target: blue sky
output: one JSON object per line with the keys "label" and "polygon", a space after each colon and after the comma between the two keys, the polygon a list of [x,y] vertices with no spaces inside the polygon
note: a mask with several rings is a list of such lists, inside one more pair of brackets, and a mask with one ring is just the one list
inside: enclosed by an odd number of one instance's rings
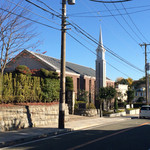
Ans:
{"label": "blue sky", "polygon": [[[72,21],[78,25],[96,39],[99,40],[100,25],[102,30],[103,41],[104,45],[117,54],[137,67],[144,71],[145,56],[144,53],[144,47],[140,48],[139,44],[144,42],[148,43],[150,40],[150,1],[146,0],[133,0],[128,2],[112,4],[105,4],[101,3],[93,2],[89,0],[76,0],[76,5],[67,5],[67,15],[70,23]],[[72,30],[68,30],[66,31],[78,40],[90,49],[84,47],[68,35],[67,34],[66,41],[66,61],[78,64],[89,67],[95,69],[95,65],[96,55],[89,51],[89,49],[94,52],[96,52],[97,45],[93,42],[85,37],[80,33],[75,30],[72,26],[68,25],[67,28]],[[47,51],[46,55],[56,58],[60,59],[61,45],[61,31],[50,28],[37,24],[35,24],[36,29],[35,31],[40,34],[31,42],[34,42],[39,40],[43,43],[33,51],[40,49],[40,53]],[[106,51],[106,73],[109,78],[115,81],[119,77],[127,78],[130,77],[135,80],[136,80],[144,76],[144,72],[139,71],[122,62],[116,58]],[[38,21],[60,29],[61,19],[48,13],[47,13],[32,5],[28,4],[34,13],[43,16],[56,23],[53,23],[36,15],[32,14],[32,19],[38,20]],[[45,3],[56,11],[61,13],[61,0],[51,0],[47,1],[44,1]],[[31,1],[47,9],[47,8],[36,0]],[[24,1],[22,7],[28,3]],[[150,61],[149,52],[148,54],[148,62]],[[150,46],[148,46],[147,51],[150,51]],[[115,15],[120,13],[124,15],[117,15]],[[118,70],[114,69],[113,67],[117,68]],[[129,16],[125,13],[128,12]],[[19,0],[15,0],[13,2],[17,1]],[[122,16],[125,18],[123,20]],[[129,19],[132,18],[132,21]]]}

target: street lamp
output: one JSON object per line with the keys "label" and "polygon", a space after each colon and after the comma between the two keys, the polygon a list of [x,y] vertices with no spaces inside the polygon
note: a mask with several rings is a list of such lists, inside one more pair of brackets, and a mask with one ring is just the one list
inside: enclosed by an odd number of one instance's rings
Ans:
{"label": "street lamp", "polygon": [[[61,65],[60,80],[60,95],[59,110],[59,122],[58,126],[60,129],[64,129],[64,125],[65,113],[65,76],[66,64],[65,60],[66,46],[66,2],[67,0],[62,0],[62,17],[61,32]],[[70,5],[71,5],[75,4],[75,0],[68,0],[68,3]]]}

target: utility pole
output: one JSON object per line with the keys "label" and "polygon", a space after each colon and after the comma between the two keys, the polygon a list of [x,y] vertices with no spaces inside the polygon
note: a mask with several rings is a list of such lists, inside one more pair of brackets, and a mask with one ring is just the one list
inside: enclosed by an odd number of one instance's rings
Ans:
{"label": "utility pole", "polygon": [[59,127],[60,129],[64,129],[64,125],[65,109],[65,73],[66,65],[65,61],[66,49],[66,0],[62,0],[62,17],[61,32],[61,66],[60,81],[60,95],[59,110]]}
{"label": "utility pole", "polygon": [[[62,16],[61,33],[61,64],[60,81],[60,93],[59,110],[59,119],[58,123],[59,121],[58,127],[59,129],[63,129],[65,128],[64,124],[65,116],[65,77],[66,63],[65,59],[66,53],[66,2],[67,0],[62,0]],[[68,5],[69,4],[71,5],[75,4],[75,0],[68,0]]]}
{"label": "utility pole", "polygon": [[145,72],[146,84],[145,82],[146,86],[145,84],[146,94],[146,103],[148,106],[148,93],[149,89],[148,85],[148,81],[147,68],[147,45],[150,45],[150,44],[142,43],[144,44],[140,44],[141,48],[143,46],[145,46]]}

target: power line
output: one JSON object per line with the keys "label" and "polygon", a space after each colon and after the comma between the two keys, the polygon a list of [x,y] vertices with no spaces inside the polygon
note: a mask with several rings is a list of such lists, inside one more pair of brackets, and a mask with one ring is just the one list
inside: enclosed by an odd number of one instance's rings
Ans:
{"label": "power line", "polygon": [[[75,26],[71,23],[68,21],[67,22],[75,28],[75,30],[77,30],[78,31],[91,40],[98,45],[99,45],[99,43],[94,41],[97,40],[91,36],[91,35],[86,32],[86,34],[85,34],[81,31],[84,31],[85,33],[85,31],[76,24],[74,23],[76,26]],[[116,54],[108,48],[105,46],[105,49],[110,53],[122,61],[126,63],[134,68],[135,68],[140,71],[143,72],[143,71],[130,63],[124,59],[120,57],[120,56]],[[39,8],[51,14],[52,13],[47,10],[33,3],[28,0],[25,1],[27,1]],[[79,30],[80,29],[82,30]]]}
{"label": "power line", "polygon": [[128,16],[133,24],[137,30],[147,42],[149,42],[146,38],[142,33],[134,22],[130,15],[129,14],[127,10],[123,4],[124,3],[121,3],[123,8],[124,8],[125,11]]}
{"label": "power line", "polygon": [[46,12],[50,13],[50,14],[59,18],[61,18],[61,16],[59,15],[57,15],[53,13],[42,7],[28,0],[24,0],[31,4],[37,7]]}
{"label": "power line", "polygon": [[113,0],[107,1],[103,1],[105,0],[101,1],[103,0],[90,0],[94,2],[107,3],[117,3],[130,1],[132,0],[119,0],[111,1]]}
{"label": "power line", "polygon": [[5,0],[17,6],[18,7],[19,7],[37,16],[39,16],[39,17],[47,20],[58,25],[61,25],[57,23],[53,21],[52,21],[49,19],[34,12],[30,10],[25,8],[20,5],[8,0]]}
{"label": "power line", "polygon": [[[144,71],[140,69],[126,60],[118,55],[119,54],[114,53],[114,52],[104,45],[103,45],[106,50],[111,54],[119,59],[130,66],[131,66],[136,69],[140,71],[140,72],[144,72]],[[75,29],[76,30],[85,36],[96,44],[102,47],[103,46],[99,45],[99,42],[88,33],[80,27],[79,26],[75,24],[77,26],[82,30],[77,29],[73,24],[71,24]],[[85,32],[82,32],[83,31]]]}
{"label": "power line", "polygon": [[49,9],[55,12],[56,13],[58,13],[61,17],[62,15],[62,14],[56,11],[47,5],[47,4],[40,0],[36,0],[39,2],[43,4]]}
{"label": "power line", "polygon": [[138,39],[142,41],[142,40],[137,34],[126,20],[125,18],[120,12],[115,4],[113,3],[114,6],[117,10],[121,16],[128,26],[137,37]]}
{"label": "power line", "polygon": [[[76,41],[81,44],[81,45],[87,49],[92,53],[97,56],[97,54],[90,49],[81,42],[78,40],[73,36],[67,32],[67,34],[71,37]],[[107,61],[108,66],[109,65],[116,70],[121,73],[128,77],[129,77],[129,76],[118,69],[109,63]]]}
{"label": "power line", "polygon": [[[72,30],[71,29],[72,32],[87,42],[87,43],[96,48],[96,46],[91,43],[86,39]],[[126,66],[127,66],[129,65],[124,62],[123,64],[123,61],[118,61],[121,60],[116,57],[110,57],[114,59],[120,63]],[[79,42],[82,46],[83,44],[84,46],[86,48],[90,51],[92,51],[92,53],[96,54],[94,53],[96,52],[94,52],[90,49],[86,46],[86,47],[85,46],[82,42],[79,41]],[[108,56],[108,53],[107,54]],[[117,59],[115,59],[115,58],[116,58]],[[134,69],[135,69],[135,68],[134,67]],[[136,68],[136,70],[137,70],[137,69]]]}
{"label": "power line", "polygon": [[39,24],[53,29],[61,31],[59,30],[61,29],[56,28],[46,24],[33,20],[29,18],[23,16],[15,13],[2,8],[0,8],[0,10],[2,10],[14,15],[19,16],[17,17],[21,17],[25,19],[33,22]]}
{"label": "power line", "polygon": [[[69,13],[68,15],[70,16],[84,14],[90,14],[88,13],[92,14],[90,13],[95,13],[99,12],[97,13],[102,12],[108,12],[108,10],[99,10],[101,11],[97,10],[99,11],[92,11],[77,13]],[[150,6],[150,5],[143,5],[145,6],[133,7],[128,7],[125,9],[132,9],[132,10],[137,8],[148,7]],[[131,12],[131,14],[134,13],[145,11],[146,11],[150,10],[150,9],[143,9],[145,10],[134,11],[136,12]],[[113,12],[111,11],[116,11],[116,9],[112,9],[109,11]],[[124,8],[119,8],[119,10],[124,10]],[[124,13],[123,15],[125,15]],[[129,14],[130,14],[130,13],[129,12]]]}
{"label": "power line", "polygon": [[118,20],[112,13],[106,5],[104,2],[104,5],[106,8],[114,18],[117,22],[124,30],[134,41],[138,44],[138,43],[133,37],[124,27]]}

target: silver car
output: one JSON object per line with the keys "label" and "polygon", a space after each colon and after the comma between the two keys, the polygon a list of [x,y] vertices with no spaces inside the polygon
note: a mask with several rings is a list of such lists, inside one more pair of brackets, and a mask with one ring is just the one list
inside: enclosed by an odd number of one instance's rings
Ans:
{"label": "silver car", "polygon": [[140,110],[139,117],[140,118],[150,118],[150,106],[148,105],[143,105]]}

